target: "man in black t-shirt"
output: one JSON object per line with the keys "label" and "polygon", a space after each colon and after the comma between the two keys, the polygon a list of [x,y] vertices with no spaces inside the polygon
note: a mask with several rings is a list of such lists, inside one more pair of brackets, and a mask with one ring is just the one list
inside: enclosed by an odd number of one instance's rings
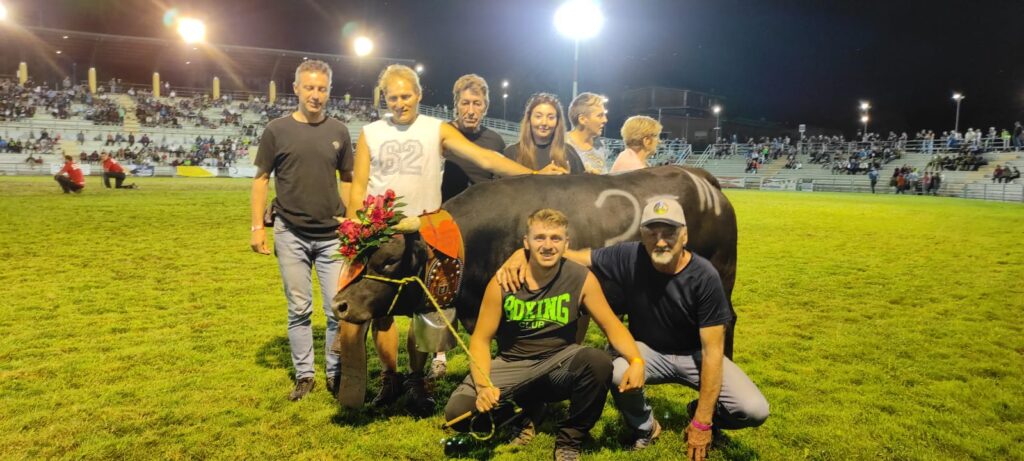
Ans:
{"label": "man in black t-shirt", "polygon": [[[627,242],[600,249],[566,250],[566,258],[590,267],[600,280],[616,283],[625,294],[630,331],[636,339],[645,363],[648,384],[680,383],[699,390],[699,399],[690,403],[691,423],[685,428],[689,459],[702,460],[711,441],[711,428],[734,429],[760,426],[768,416],[768,403],[757,387],[724,353],[725,328],[732,320],[732,313],[718,274],[710,262],[686,249],[688,237],[684,213],[678,201],[671,197],[656,197],[645,206],[641,217],[640,242]],[[628,426],[634,430],[633,449],[644,449],[659,436],[661,428],[642,392],[619,393],[612,387],[613,397]],[[504,288],[513,289],[521,282],[517,271],[523,256],[517,252],[495,277]],[[617,383],[628,362],[620,358],[614,361],[613,384]]]}
{"label": "man in black t-shirt", "polygon": [[[630,333],[615,316],[604,297],[597,279],[583,266],[562,258],[568,242],[567,217],[557,210],[541,209],[530,215],[523,246],[533,254],[525,272],[525,282],[519,289],[504,292],[493,277],[486,289],[475,330],[470,340],[471,372],[452,394],[445,411],[449,421],[474,410],[481,412],[496,411],[491,417],[496,425],[511,416],[508,405],[496,408],[501,400],[510,400],[523,407],[569,399],[569,417],[560,424],[555,445],[555,459],[578,459],[582,440],[601,416],[612,368],[609,356],[601,350],[577,345],[575,339],[582,304],[607,335],[612,346],[630,362],[622,371],[618,392],[636,391],[643,386],[643,360]],[[491,418],[478,418],[481,428],[470,418],[452,426],[458,431],[487,431]],[[498,344],[498,357],[491,361],[490,343],[496,336]]]}
{"label": "man in black t-shirt", "polygon": [[[483,126],[483,120],[489,107],[489,89],[486,81],[477,74],[468,74],[460,77],[453,86],[453,95],[456,118],[449,123],[461,132],[468,140],[481,147],[501,153],[507,145],[498,133]],[[462,159],[446,148],[443,153],[444,163],[441,190],[443,203],[474,185],[494,179],[494,174]],[[432,361],[429,378],[438,379],[446,374],[447,357],[445,352],[438,352]],[[390,334],[397,335],[397,329]]]}
{"label": "man in black t-shirt", "polygon": [[[454,105],[457,116],[451,123],[469,140],[479,146],[502,153],[507,145],[498,133],[483,126],[483,120],[489,107],[489,90],[486,81],[476,74],[467,74],[459,78],[455,83],[453,89]],[[470,186],[493,179],[493,175],[487,171],[461,159],[457,156],[446,151],[443,156],[445,160],[442,182],[442,201],[446,201],[462,192]]]}
{"label": "man in black t-shirt", "polygon": [[311,324],[312,304],[312,287],[311,270],[315,267],[321,289],[322,305],[327,317],[326,350],[326,382],[330,392],[336,392],[339,364],[338,357],[329,350],[338,327],[331,306],[343,262],[332,258],[339,246],[337,217],[344,216],[352,178],[353,154],[349,131],[342,122],[324,115],[331,84],[331,68],[323,61],[309,60],[297,67],[294,86],[299,105],[295,113],[269,122],[262,134],[255,163],[258,169],[251,191],[251,249],[257,253],[268,254],[264,225],[270,173],[275,175],[276,197],[271,206],[274,231],[274,250],[278,260],[288,307],[288,335],[296,381],[288,399],[295,401],[302,399],[314,386],[314,356]]}

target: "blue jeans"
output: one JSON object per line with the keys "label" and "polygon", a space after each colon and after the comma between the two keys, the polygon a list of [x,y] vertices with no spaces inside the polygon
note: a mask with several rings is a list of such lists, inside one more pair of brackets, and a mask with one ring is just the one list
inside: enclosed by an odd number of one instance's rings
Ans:
{"label": "blue jeans", "polygon": [[[723,376],[720,394],[716,404],[713,419],[714,426],[723,429],[737,429],[760,426],[769,416],[769,404],[757,387],[742,370],[729,359],[723,357]],[[675,355],[661,354],[641,342],[636,343],[645,362],[645,385],[678,383],[699,391],[701,355],[699,351],[686,355]],[[629,364],[624,358],[618,357],[613,361],[612,392],[614,400],[628,427],[647,431],[653,427],[653,414],[652,409],[646,400],[642,389],[619,394],[618,387]]]}
{"label": "blue jeans", "polygon": [[294,233],[279,216],[274,225],[274,248],[278,261],[288,307],[288,337],[296,379],[314,376],[314,343],[311,325],[312,305],[312,284],[311,271],[315,268],[321,289],[322,304],[327,320],[325,347],[327,376],[336,376],[339,369],[339,357],[329,351],[337,330],[337,323],[332,310],[332,301],[337,291],[337,284],[344,262],[330,258],[338,251],[339,239],[323,241],[311,240]]}

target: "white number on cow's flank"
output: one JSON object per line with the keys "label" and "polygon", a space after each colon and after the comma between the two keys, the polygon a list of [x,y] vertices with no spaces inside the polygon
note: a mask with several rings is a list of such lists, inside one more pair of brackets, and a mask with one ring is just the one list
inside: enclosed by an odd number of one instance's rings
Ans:
{"label": "white number on cow's flank", "polygon": [[696,175],[689,171],[686,171],[693,181],[698,193],[700,200],[700,211],[704,211],[713,206],[716,217],[721,215],[721,204],[716,189],[705,179]]}
{"label": "white number on cow's flank", "polygon": [[601,192],[595,202],[596,208],[602,208],[606,200],[610,197],[615,196],[619,196],[623,197],[630,202],[633,208],[633,218],[632,222],[625,232],[619,235],[606,240],[604,246],[609,246],[621,242],[630,240],[629,238],[639,227],[641,211],[641,207],[637,199],[631,194],[622,190],[616,189],[608,189]]}

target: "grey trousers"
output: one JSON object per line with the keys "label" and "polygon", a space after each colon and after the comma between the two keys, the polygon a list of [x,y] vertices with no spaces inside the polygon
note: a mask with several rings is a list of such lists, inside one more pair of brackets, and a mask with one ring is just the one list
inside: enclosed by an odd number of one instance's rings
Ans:
{"label": "grey trousers", "polygon": [[[723,380],[720,394],[715,409],[713,426],[723,429],[737,429],[760,426],[769,416],[769,404],[757,387],[742,370],[728,358],[723,358]],[[689,355],[672,355],[662,354],[652,349],[642,342],[637,343],[645,363],[646,385],[678,383],[699,391],[701,354],[699,350]],[[650,430],[653,425],[653,412],[642,390],[620,393],[617,388],[630,364],[623,357],[617,357],[613,362],[612,393],[616,406],[631,429]]]}
{"label": "grey trousers", "polygon": [[[541,360],[506,361],[499,357],[492,360],[490,377],[492,384],[500,389],[503,399],[509,397],[519,405],[528,408],[538,408],[536,404],[569,400],[569,416],[560,423],[555,446],[570,446],[579,447],[586,435],[599,419],[605,403],[612,367],[607,353],[597,349],[573,344],[551,357]],[[474,409],[477,396],[471,373],[463,380],[450,397],[445,409],[446,419],[450,420]],[[490,418],[481,418],[477,421],[465,420],[452,428],[464,433],[476,425],[475,431],[487,431],[490,421],[499,424],[513,417],[510,407],[494,410]]]}
{"label": "grey trousers", "polygon": [[293,232],[282,219],[277,218],[274,227],[274,248],[278,261],[288,308],[288,337],[296,379],[314,376],[314,364],[313,337],[311,325],[312,305],[312,271],[315,267],[321,290],[322,306],[327,319],[325,350],[327,376],[337,376],[339,364],[338,356],[329,351],[338,327],[331,305],[337,290],[338,279],[344,263],[330,257],[337,252],[340,243],[338,239],[319,241],[307,239]]}

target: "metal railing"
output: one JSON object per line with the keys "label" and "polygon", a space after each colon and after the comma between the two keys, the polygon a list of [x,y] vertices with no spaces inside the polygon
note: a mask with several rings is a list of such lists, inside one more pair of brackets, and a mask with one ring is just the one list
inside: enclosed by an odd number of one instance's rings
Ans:
{"label": "metal railing", "polygon": [[865,150],[873,150],[880,151],[888,148],[896,150],[903,154],[923,154],[928,155],[958,153],[965,147],[969,149],[976,148],[986,152],[1010,152],[1021,149],[1013,146],[1010,140],[997,137],[988,137],[967,143],[962,140],[952,141],[945,139],[926,140],[920,139],[901,141],[866,141],[818,142],[801,142],[796,145],[799,154],[808,155],[818,153],[834,154],[839,153],[848,154]]}
{"label": "metal railing", "polygon": [[1024,203],[1024,184],[1004,183],[969,183],[964,185],[958,197],[973,199],[991,200],[1009,202],[1019,202]]}

